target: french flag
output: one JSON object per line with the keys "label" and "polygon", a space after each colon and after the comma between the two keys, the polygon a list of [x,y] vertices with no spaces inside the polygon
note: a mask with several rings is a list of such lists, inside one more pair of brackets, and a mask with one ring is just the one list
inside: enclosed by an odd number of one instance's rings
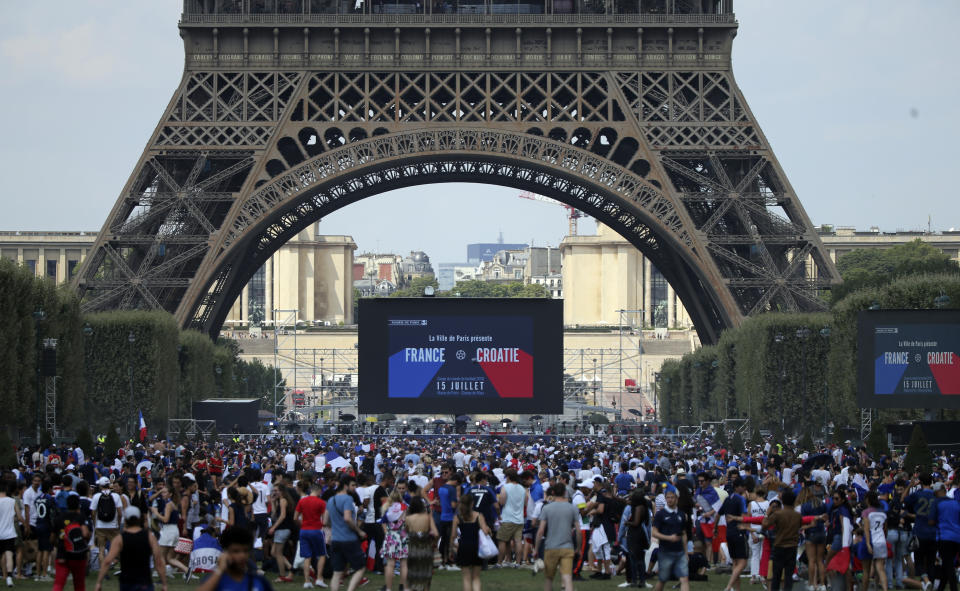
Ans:
{"label": "french flag", "polygon": [[343,468],[349,466],[349,462],[341,456],[335,451],[331,451],[325,454],[325,463],[334,470],[338,470]]}
{"label": "french flag", "polygon": [[145,421],[143,416],[142,411],[138,410],[139,416],[139,438],[141,442],[145,441],[147,434],[147,429]]}

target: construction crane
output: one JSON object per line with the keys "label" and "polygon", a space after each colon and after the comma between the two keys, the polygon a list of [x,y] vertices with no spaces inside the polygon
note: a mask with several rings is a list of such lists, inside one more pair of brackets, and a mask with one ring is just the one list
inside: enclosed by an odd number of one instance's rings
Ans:
{"label": "construction crane", "polygon": [[586,217],[585,214],[574,207],[545,196],[526,191],[519,195],[520,198],[544,202],[558,205],[566,209],[568,213],[568,223],[569,221],[568,235],[575,236],[578,234],[578,219]]}

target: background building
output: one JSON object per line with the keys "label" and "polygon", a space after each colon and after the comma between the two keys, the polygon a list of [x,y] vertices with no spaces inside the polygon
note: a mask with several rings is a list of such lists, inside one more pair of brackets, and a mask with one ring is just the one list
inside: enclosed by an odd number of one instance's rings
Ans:
{"label": "background building", "polygon": [[418,279],[426,277],[434,278],[434,271],[429,258],[423,251],[411,251],[409,256],[403,259],[401,266],[401,277],[400,286],[405,286],[410,284],[414,279]]}
{"label": "background building", "polygon": [[523,250],[529,246],[526,244],[506,244],[502,242],[502,235],[500,241],[496,243],[476,243],[467,245],[467,262],[475,265],[484,262],[491,261],[497,252],[503,250]]}
{"label": "background building", "polygon": [[35,275],[49,278],[60,284],[72,278],[81,263],[86,257],[97,236],[97,231],[87,232],[2,231],[0,235],[0,256],[17,262],[29,268]]}

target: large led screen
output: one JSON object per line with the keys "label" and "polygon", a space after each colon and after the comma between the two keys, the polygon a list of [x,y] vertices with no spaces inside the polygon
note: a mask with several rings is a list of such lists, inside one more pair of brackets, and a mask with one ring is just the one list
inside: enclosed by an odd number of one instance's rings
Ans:
{"label": "large led screen", "polygon": [[424,298],[377,298],[361,300],[359,312],[359,412],[367,414],[386,412],[409,414],[562,414],[562,301],[545,299]]}
{"label": "large led screen", "polygon": [[864,407],[928,408],[960,408],[960,310],[913,310],[909,311],[860,311],[858,318],[858,403]]}

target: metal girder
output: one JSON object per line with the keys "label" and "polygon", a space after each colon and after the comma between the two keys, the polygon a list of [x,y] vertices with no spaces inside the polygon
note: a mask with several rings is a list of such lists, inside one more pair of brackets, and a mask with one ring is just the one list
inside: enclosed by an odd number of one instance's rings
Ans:
{"label": "metal girder", "polygon": [[[626,25],[629,20],[568,22],[558,15],[542,15],[535,24],[516,15],[498,16],[493,30],[439,26],[431,33],[424,22],[384,22],[360,13],[345,21],[306,20],[287,38],[292,19],[264,22],[190,21],[185,75],[76,282],[87,310],[115,307],[159,307],[175,313],[179,322],[214,333],[254,267],[305,226],[344,205],[390,189],[451,180],[511,185],[548,195],[587,212],[622,233],[659,267],[689,310],[705,343],[715,340],[722,329],[767,309],[814,310],[823,305],[816,293],[839,278],[729,71],[733,8],[724,3],[725,19],[686,21],[687,14],[644,15],[642,29]],[[276,46],[274,54],[209,54],[217,36],[250,38],[250,46]],[[416,49],[399,54],[400,40]]]}

